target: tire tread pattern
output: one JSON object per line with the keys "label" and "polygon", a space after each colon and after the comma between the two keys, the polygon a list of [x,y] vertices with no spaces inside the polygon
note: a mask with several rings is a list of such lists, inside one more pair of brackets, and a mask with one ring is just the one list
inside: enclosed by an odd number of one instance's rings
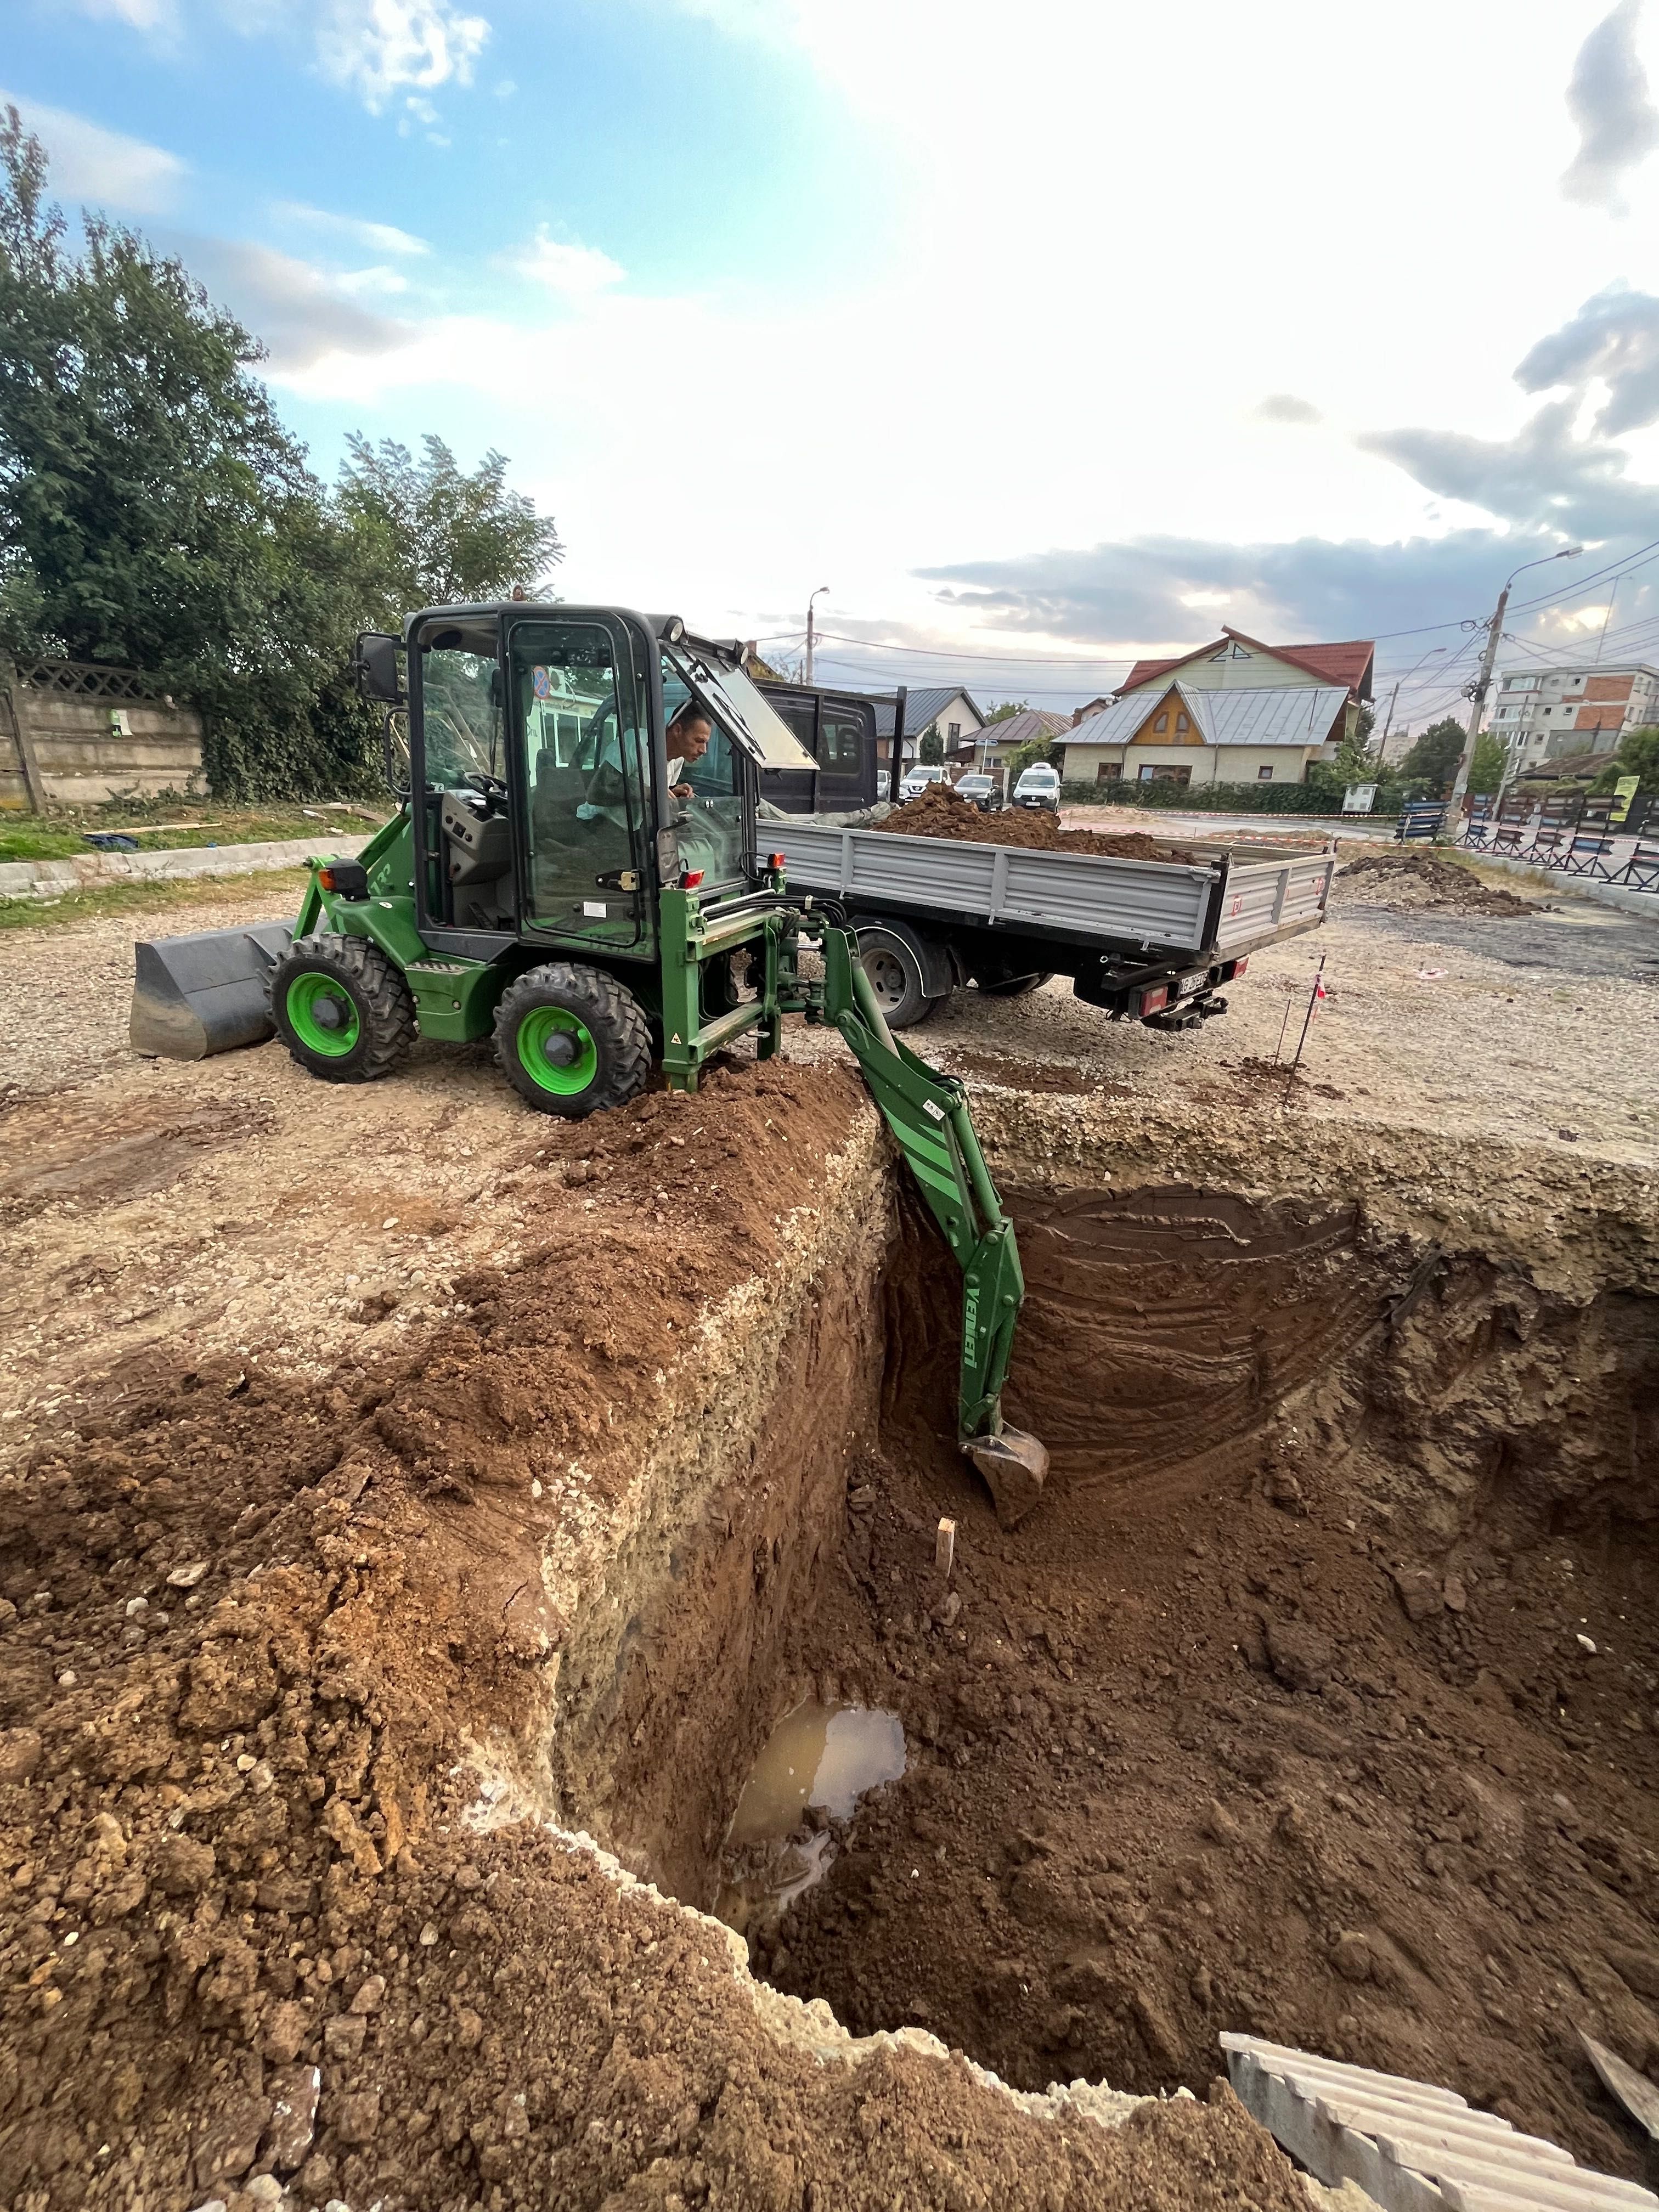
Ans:
{"label": "tire tread pattern", "polygon": [[[499,1000],[493,1033],[498,1064],[522,1097],[539,1110],[563,1113],[574,1118],[626,1103],[645,1089],[653,1060],[651,1030],[642,1007],[623,984],[602,970],[580,963],[560,961],[544,963],[515,978]],[[516,1032],[520,1017],[556,994],[556,1001],[578,1012],[599,1048],[599,1071],[588,1091],[579,1095],[579,1111],[556,1094],[540,1090],[518,1058]]]}
{"label": "tire tread pattern", "polygon": [[[268,987],[273,1022],[292,1057],[308,1072],[325,1080],[343,1083],[377,1080],[390,1075],[409,1057],[417,1035],[414,1000],[406,980],[384,951],[368,937],[318,933],[295,940],[271,970]],[[289,981],[306,966],[336,973],[350,984],[368,1019],[363,1022],[365,1048],[338,1063],[306,1054],[289,1036],[278,1017],[278,1006]]]}

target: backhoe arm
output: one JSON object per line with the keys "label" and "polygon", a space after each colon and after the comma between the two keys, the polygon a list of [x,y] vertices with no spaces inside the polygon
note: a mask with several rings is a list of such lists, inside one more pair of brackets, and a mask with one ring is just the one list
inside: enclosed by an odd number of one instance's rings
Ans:
{"label": "backhoe arm", "polygon": [[891,1033],[864,972],[852,933],[832,927],[824,933],[824,1012],[846,1041],[964,1276],[957,1415],[959,1443],[986,1477],[1003,1525],[1012,1525],[1035,1501],[1047,1471],[1048,1452],[1036,1439],[1004,1425],[1000,1401],[1025,1290],[1013,1226],[1003,1210],[974,1130],[963,1085],[926,1063]]}

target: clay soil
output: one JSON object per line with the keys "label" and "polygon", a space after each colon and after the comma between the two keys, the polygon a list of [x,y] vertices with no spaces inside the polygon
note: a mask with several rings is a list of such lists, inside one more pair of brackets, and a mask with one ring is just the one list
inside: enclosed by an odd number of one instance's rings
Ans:
{"label": "clay soil", "polygon": [[1121,859],[1185,861],[1194,857],[1188,848],[1134,831],[1114,833],[1062,829],[1057,816],[1048,811],[1009,807],[995,814],[984,814],[941,785],[933,785],[874,825],[882,831],[1014,847],[1024,849],[1084,853]]}
{"label": "clay soil", "polygon": [[[1361,908],[1264,963],[1231,1036],[1111,1030],[1054,988],[1017,1003],[967,994],[917,1042],[973,1054],[975,1113],[1018,1216],[1032,1292],[1009,1410],[1054,1447],[1049,1492],[1006,1534],[949,1449],[959,1288],[907,1206],[874,1289],[823,1239],[851,1214],[879,1242],[891,1184],[860,1090],[819,1034],[791,1036],[791,1064],[726,1069],[693,1101],[653,1093],[605,1121],[568,1127],[521,1114],[483,1054],[422,1048],[397,1082],[351,1092],[311,1085],[272,1047],[196,1067],[137,1067],[119,1054],[119,1010],[76,977],[125,956],[114,924],[0,946],[25,1086],[7,1108],[0,1650],[0,2203],[178,2212],[274,2172],[295,2208],[720,2207],[1306,2207],[1289,2165],[1212,2080],[1231,2026],[1445,2081],[1613,2171],[1634,2172],[1638,2145],[1577,2051],[1580,2026],[1659,2074],[1652,1473],[1659,1394],[1651,1092],[1650,945],[1638,925],[1419,918]],[[828,1882],[747,1967],[702,1907],[713,1897],[721,1826],[767,1725],[806,1686],[890,1705],[905,1717],[911,1770],[858,1817]],[[755,1322],[809,1280],[739,1481],[680,1522],[647,1523],[664,1440],[716,1457]],[[1306,1097],[1253,1072],[1321,948],[1342,955]],[[1107,2080],[1114,2090],[1197,2092],[1133,2110],[1046,2084]],[[954,1609],[930,1567],[942,1512],[959,1521]]]}
{"label": "clay soil", "polygon": [[1395,908],[1470,916],[1520,916],[1537,911],[1537,902],[1477,878],[1468,867],[1410,848],[1364,855],[1348,862],[1338,873],[1339,896],[1346,900],[1370,902]]}
{"label": "clay soil", "polygon": [[[1030,1295],[1010,1412],[1054,1447],[1049,1495],[1012,1534],[939,1441],[946,1417],[948,1291],[921,1231],[889,1284],[889,1402],[879,1450],[860,1468],[844,1565],[800,1653],[830,1692],[848,1670],[933,1752],[859,1821],[826,1881],[788,1915],[761,1959],[783,1988],[825,1996],[855,2027],[921,2023],[1024,2086],[1078,2072],[1130,2090],[1208,2081],[1218,2033],[1230,2027],[1456,2088],[1605,2169],[1640,2173],[1637,2141],[1596,2087],[1575,2033],[1583,2025],[1659,2076],[1659,1812],[1654,1800],[1659,1309],[1649,1294],[1544,1292],[1525,1275],[1383,1233],[1353,1204],[1243,1199],[1152,1183],[1115,1196],[1058,1185],[1017,1203]],[[951,1590],[932,1571],[933,1528],[942,1514],[958,1524]]]}

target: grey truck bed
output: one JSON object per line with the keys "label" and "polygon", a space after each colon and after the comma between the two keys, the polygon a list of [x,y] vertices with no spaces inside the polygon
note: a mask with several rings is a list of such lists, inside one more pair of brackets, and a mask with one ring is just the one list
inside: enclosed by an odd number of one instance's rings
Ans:
{"label": "grey truck bed", "polygon": [[1193,864],[1133,860],[920,837],[820,824],[807,816],[772,825],[787,854],[788,885],[840,898],[856,914],[901,915],[939,929],[968,926],[1097,951],[1228,961],[1322,923],[1335,856],[1284,848],[1195,846]]}

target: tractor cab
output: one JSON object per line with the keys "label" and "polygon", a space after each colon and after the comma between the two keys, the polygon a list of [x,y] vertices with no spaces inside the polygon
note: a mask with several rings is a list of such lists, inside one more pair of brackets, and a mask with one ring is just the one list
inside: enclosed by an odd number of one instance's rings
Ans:
{"label": "tractor cab", "polygon": [[[431,611],[412,618],[402,640],[365,637],[359,649],[360,680],[367,696],[406,715],[406,766],[389,745],[394,782],[410,802],[416,929],[432,948],[489,961],[518,945],[554,941],[644,963],[657,957],[657,891],[696,877],[705,901],[745,895],[759,878],[755,845],[757,778],[762,769],[811,772],[817,764],[743,672],[740,649],[689,638],[678,618],[647,618],[618,610],[566,608],[511,601],[503,606]],[[700,720],[701,745],[679,744],[683,714]]]}

